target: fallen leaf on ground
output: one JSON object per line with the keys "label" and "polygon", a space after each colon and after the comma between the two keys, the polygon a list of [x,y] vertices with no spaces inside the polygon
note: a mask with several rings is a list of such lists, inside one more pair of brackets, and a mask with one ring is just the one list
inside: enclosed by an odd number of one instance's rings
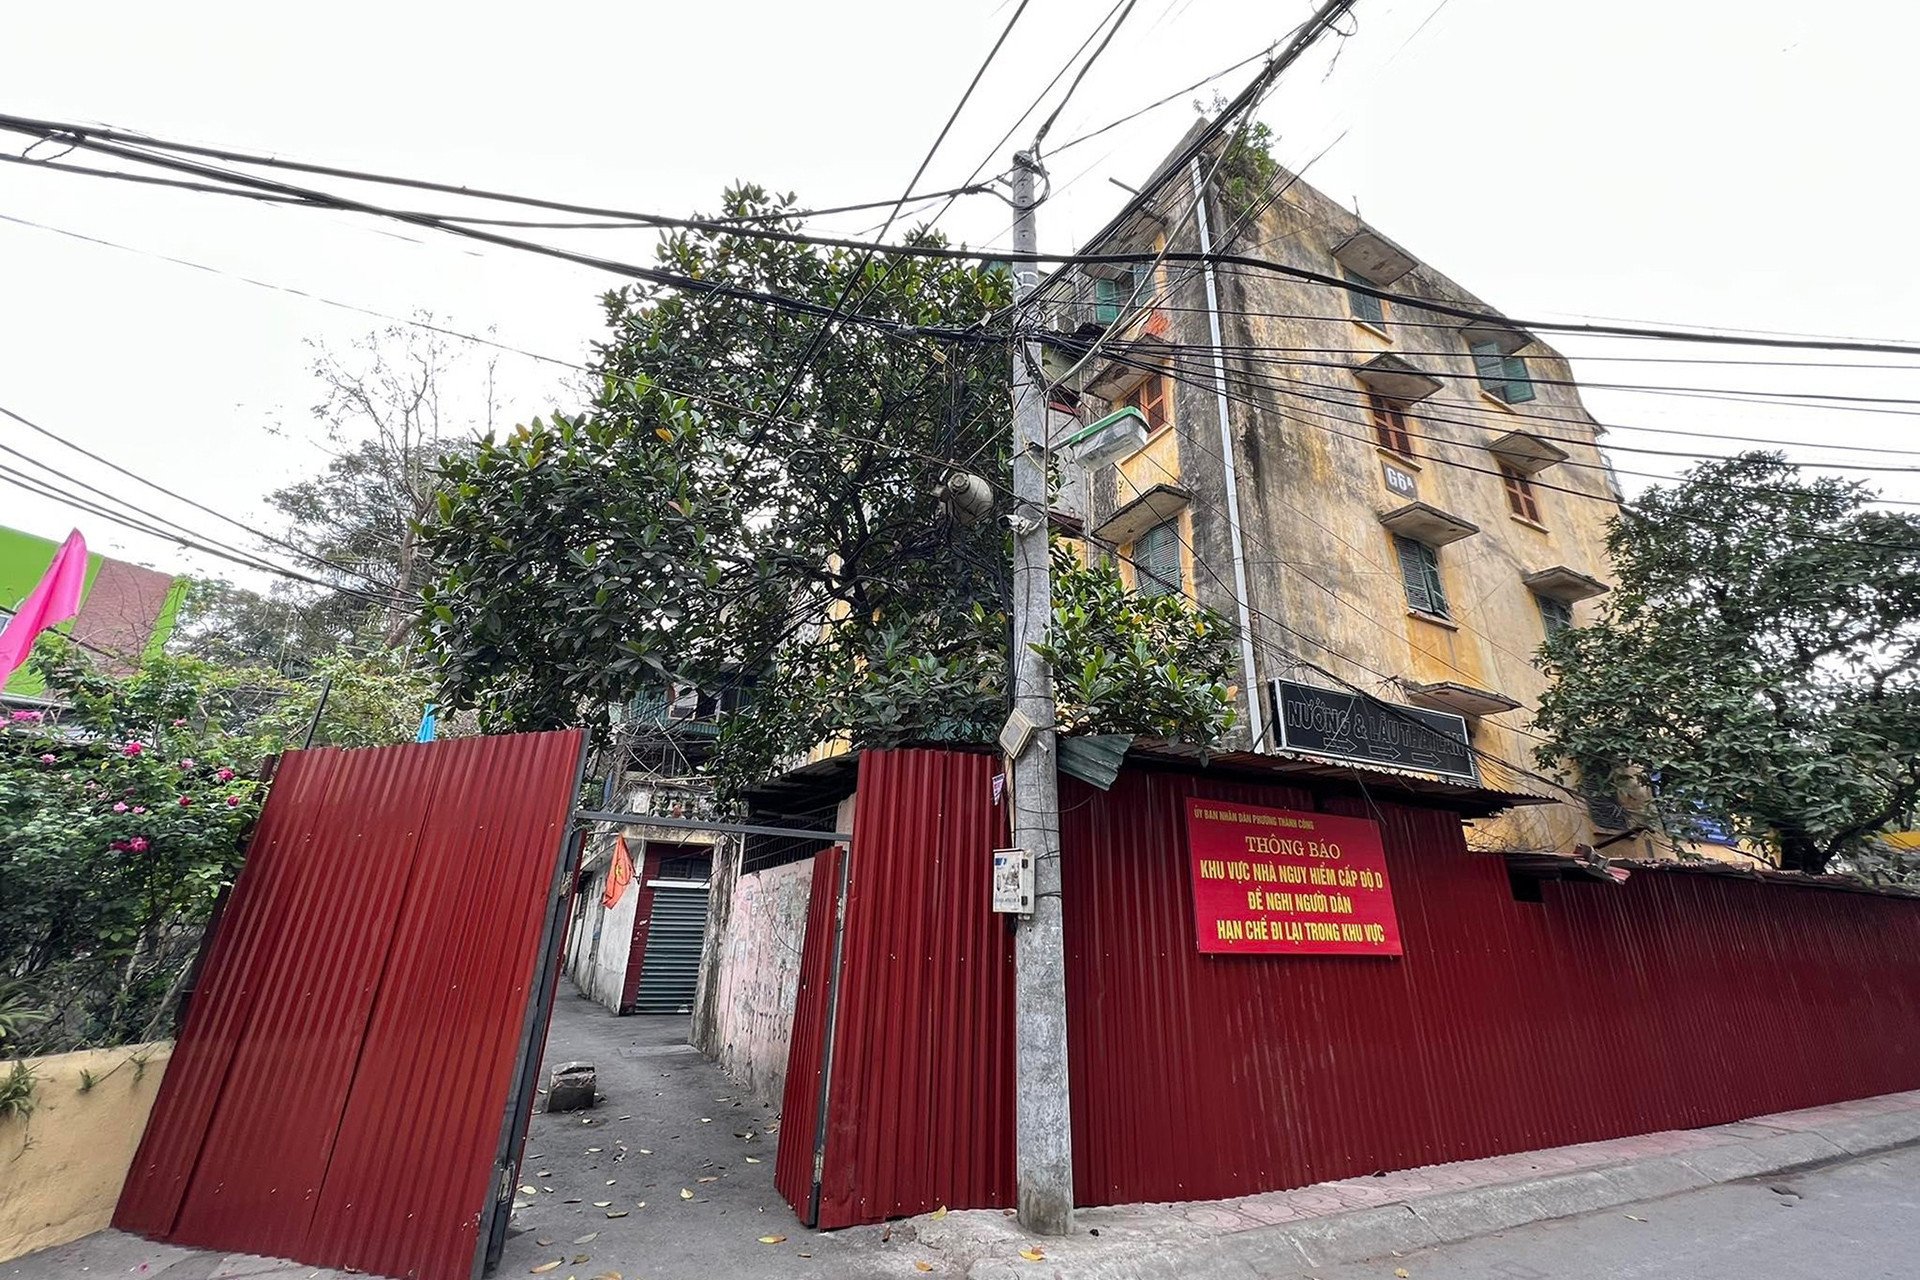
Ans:
{"label": "fallen leaf on ground", "polygon": [[1394,1274],[1397,1280],[1407,1280],[1411,1273],[1405,1268],[1396,1268]]}
{"label": "fallen leaf on ground", "polygon": [[615,1179],[607,1179],[605,1185],[610,1186],[615,1185]]}
{"label": "fallen leaf on ground", "polygon": [[1027,1261],[1036,1262],[1044,1260],[1045,1256],[1044,1250],[1036,1246],[1020,1250],[1018,1255]]}
{"label": "fallen leaf on ground", "polygon": [[1630,1220],[1638,1222],[1646,1222],[1648,1219],[1631,1214],[1625,1214],[1624,1216]]}
{"label": "fallen leaf on ground", "polygon": [[601,1152],[604,1149],[600,1147],[591,1147],[586,1149],[587,1154],[592,1154]]}
{"label": "fallen leaf on ground", "polygon": [[590,1279],[592,1280],[624,1280],[622,1273],[615,1271],[609,1271],[598,1274]]}
{"label": "fallen leaf on ground", "polygon": [[639,1148],[639,1154],[648,1155],[652,1154],[651,1149]]}
{"label": "fallen leaf on ground", "polygon": [[708,1124],[712,1123],[711,1118],[706,1118],[702,1117],[699,1122],[704,1124]]}
{"label": "fallen leaf on ground", "polygon": [[810,1259],[812,1256],[810,1252],[798,1252],[796,1256],[803,1259]]}
{"label": "fallen leaf on ground", "polygon": [[772,1245],[784,1243],[787,1238],[783,1235],[766,1235],[759,1238],[759,1242],[768,1245]]}
{"label": "fallen leaf on ground", "polygon": [[622,1115],[616,1118],[623,1121],[633,1118],[629,1115]]}
{"label": "fallen leaf on ground", "polygon": [[545,1247],[549,1246],[554,1242],[549,1238],[536,1239],[536,1244],[541,1247]]}
{"label": "fallen leaf on ground", "polygon": [[610,1219],[622,1218],[628,1215],[628,1210],[609,1210],[606,1215]]}
{"label": "fallen leaf on ground", "polygon": [[541,1170],[535,1175],[538,1177],[551,1177],[553,1173],[549,1170]]}
{"label": "fallen leaf on ground", "polygon": [[578,1204],[582,1202],[580,1198],[566,1198],[560,1202],[564,1204]]}
{"label": "fallen leaf on ground", "polygon": [[937,1208],[929,1215],[931,1219],[936,1221],[944,1219],[948,1214],[948,1208],[943,1204]]}
{"label": "fallen leaf on ground", "polygon": [[713,1176],[704,1176],[695,1180],[699,1183],[711,1183],[719,1180],[718,1178]]}
{"label": "fallen leaf on ground", "polygon": [[577,1265],[589,1261],[589,1255],[583,1253],[574,1255],[573,1259],[573,1263]]}
{"label": "fallen leaf on ground", "polygon": [[644,1209],[647,1205],[647,1202],[643,1200],[637,1202],[635,1207]]}
{"label": "fallen leaf on ground", "polygon": [[758,1158],[749,1156],[745,1158],[747,1164],[757,1164],[763,1162]]}
{"label": "fallen leaf on ground", "polygon": [[535,1195],[539,1194],[539,1188],[529,1185],[521,1185],[518,1189],[522,1194]]}
{"label": "fallen leaf on ground", "polygon": [[557,1259],[553,1261],[535,1266],[530,1269],[530,1274],[542,1274],[554,1270],[563,1264],[564,1259]]}
{"label": "fallen leaf on ground", "polygon": [[932,1264],[923,1260],[916,1260],[914,1263],[915,1269],[922,1272],[930,1272],[934,1269]]}
{"label": "fallen leaf on ground", "polygon": [[590,1243],[597,1239],[598,1232],[592,1232],[576,1238],[572,1242],[577,1245],[582,1245]]}
{"label": "fallen leaf on ground", "polygon": [[596,1207],[605,1208],[611,1206],[612,1201],[596,1201],[592,1204]]}
{"label": "fallen leaf on ground", "polygon": [[694,1198],[694,1193],[689,1189],[684,1188],[680,1190],[680,1197],[684,1200],[690,1200]]}

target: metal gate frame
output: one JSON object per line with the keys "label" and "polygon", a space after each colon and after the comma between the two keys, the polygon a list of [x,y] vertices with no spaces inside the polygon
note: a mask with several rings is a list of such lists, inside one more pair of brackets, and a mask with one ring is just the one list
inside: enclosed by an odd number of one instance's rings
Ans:
{"label": "metal gate frame", "polygon": [[[529,1128],[559,977],[565,965],[565,947],[572,904],[576,895],[571,892],[585,844],[585,830],[574,828],[563,841],[549,895],[546,918],[533,986],[534,996],[528,1003],[514,1075],[515,1084],[507,1101],[494,1167],[493,1196],[484,1210],[476,1242],[475,1277],[491,1272],[500,1262],[509,1229],[520,1160]],[[583,742],[580,770],[584,772],[586,746]]]}

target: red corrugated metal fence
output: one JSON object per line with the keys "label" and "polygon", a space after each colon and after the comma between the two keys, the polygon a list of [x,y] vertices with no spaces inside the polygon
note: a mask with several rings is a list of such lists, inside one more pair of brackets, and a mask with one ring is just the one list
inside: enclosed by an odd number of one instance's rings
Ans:
{"label": "red corrugated metal fence", "polygon": [[[1920,1086],[1920,901],[1680,872],[1637,869],[1624,885],[1551,880],[1535,902],[1516,899],[1503,858],[1467,852],[1457,814],[1287,786],[1129,767],[1106,794],[1063,778],[1064,890],[1077,1201],[1084,1205],[1225,1197],[1378,1171],[1733,1119]],[[821,1226],[863,1222],[935,1207],[997,1207],[1011,1203],[1011,957],[1005,926],[988,912],[988,852],[1004,830],[989,797],[994,758],[957,752],[868,752],[861,761],[838,1028],[835,1036]],[[1379,820],[1405,955],[1389,958],[1204,956],[1196,950],[1183,806],[1189,795]],[[805,1079],[820,1063],[803,1018],[796,1028],[782,1147],[782,1192],[803,1207],[787,1147],[812,1120]],[[827,975],[817,885],[803,973],[822,991]]]}
{"label": "red corrugated metal fence", "polygon": [[[1107,795],[1072,783],[1062,788],[1077,1197],[1085,1204],[1224,1197],[1367,1173],[1739,1118],[1920,1086],[1920,902],[1675,872],[1636,871],[1624,885],[1547,881],[1540,902],[1516,901],[1503,858],[1468,853],[1453,813],[1272,789],[1129,770]],[[1190,794],[1380,819],[1406,955],[1396,959],[1203,957],[1196,949],[1181,804]]]}
{"label": "red corrugated metal fence", "polygon": [[579,732],[457,740],[360,751],[290,752],[281,766],[115,1216],[121,1228],[178,1243],[429,1280],[474,1274],[483,1206],[488,1205],[544,938],[547,942],[581,760]]}
{"label": "red corrugated metal fence", "polygon": [[[839,1226],[953,1206],[1005,1203],[1012,1193],[1012,937],[1005,920],[992,914],[984,856],[1005,834],[1005,813],[991,798],[995,756],[929,750],[867,752],[861,758],[838,990],[832,1022],[825,1155],[817,1226]],[[783,1117],[780,1188],[805,1216],[812,1169],[794,1170],[802,1131],[812,1138],[827,1011],[809,993],[828,991],[832,929],[818,929],[823,879],[818,863]]]}
{"label": "red corrugated metal fence", "polygon": [[825,1052],[832,989],[835,922],[847,850],[836,844],[815,854],[783,1100],[780,1135],[776,1151],[775,1182],[778,1190],[810,1226],[813,1218],[813,1159],[819,1132],[820,1087],[826,1069]]}

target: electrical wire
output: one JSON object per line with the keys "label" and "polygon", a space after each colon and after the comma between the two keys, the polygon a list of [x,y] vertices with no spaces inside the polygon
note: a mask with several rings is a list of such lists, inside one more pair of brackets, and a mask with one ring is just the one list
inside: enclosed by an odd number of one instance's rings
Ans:
{"label": "electrical wire", "polygon": [[[0,404],[0,414],[59,445],[173,500],[218,519],[263,541],[290,551],[311,563],[362,580],[379,589],[386,589],[388,584],[382,580],[316,553],[301,545],[267,532],[169,488],[84,447]],[[110,494],[104,494],[108,499],[119,500]],[[175,524],[188,533],[187,527]]]}
{"label": "electrical wire", "polygon": [[[1133,358],[1116,357],[1114,361],[1147,374],[1164,374],[1188,385],[1212,391],[1210,379],[1186,370],[1175,372],[1166,365]],[[1616,507],[1620,505],[1615,498],[1533,479],[1530,484],[1535,490],[1559,493]],[[1826,537],[1808,533],[1816,539],[1841,544],[1920,553],[1920,544],[1899,543]],[[1263,401],[1243,390],[1231,390],[1228,399],[1243,406],[1289,418],[1287,411],[1271,401]],[[1770,486],[1698,481],[1710,487],[1736,493],[1764,493],[1778,495],[1793,492]],[[1433,457],[1429,461],[1457,470],[1505,479],[1497,469],[1474,465],[1453,459]],[[1290,418],[1299,425],[1334,436],[1341,436],[1374,447],[1379,443],[1368,436]],[[1349,426],[1354,425],[1350,419],[1305,409],[1306,415]],[[1674,477],[1614,469],[1618,472],[1673,483]],[[1874,499],[1886,505],[1916,506],[1920,503],[1881,499]]]}
{"label": "electrical wire", "polygon": [[277,194],[297,196],[308,203],[342,210],[376,215],[499,246],[518,249],[697,295],[715,296],[818,317],[832,317],[897,335],[933,337],[956,342],[981,341],[979,333],[908,324],[853,313],[839,314],[837,308],[781,294],[771,293],[577,252],[400,210],[160,155],[146,155],[121,147],[89,141],[82,145],[125,159],[242,184]]}
{"label": "electrical wire", "polygon": [[1134,10],[1137,0],[1124,0],[1124,5],[1098,45],[1082,64],[1059,101],[1037,130],[1029,150],[1037,159],[1041,153],[1045,138],[1092,68],[1106,51],[1115,36]]}
{"label": "electrical wire", "polygon": [[[884,237],[947,137],[978,86],[1028,7],[1030,0],[1021,0],[971,79],[884,222],[878,235]],[[850,271],[838,298],[785,381],[774,405],[773,413],[776,417],[783,413],[813,359],[830,335],[876,251],[868,248]],[[863,295],[862,302],[881,286],[891,273],[891,261],[887,270]]]}
{"label": "electrical wire", "polygon": [[398,607],[398,600],[377,596],[264,561],[248,553],[168,530],[160,525],[128,514],[126,510],[102,505],[12,468],[0,465],[0,480],[73,509],[83,511],[122,527],[258,571],[364,600],[384,608]]}
{"label": "electrical wire", "polygon": [[[1263,258],[1217,253],[1206,258],[1218,266],[1237,266],[1376,297],[1403,306],[1515,331],[1534,331],[1699,343],[1913,355],[1920,356],[1920,345],[1852,339],[1830,339],[1633,324],[1600,324],[1518,319],[1422,296],[1397,292]],[[730,230],[745,235],[780,235],[764,228],[732,227],[712,219],[671,219],[658,215],[610,210],[315,165],[143,138],[123,131],[0,115],[0,127],[90,148],[136,162],[181,168],[182,161],[103,144],[101,140],[134,139],[144,146],[192,154],[214,155],[234,162],[303,170],[365,181],[386,182],[573,211],[615,214],[651,225]],[[480,232],[446,216],[393,209],[193,166],[185,170],[247,183],[316,206],[375,214],[552,256],[693,291],[737,295],[726,286],[573,253],[558,248]],[[1003,260],[1070,265],[1091,265],[1202,261],[1202,255],[1168,251],[1158,254],[995,254]],[[928,245],[895,245],[825,237],[800,237],[804,242],[907,256],[978,258],[979,252]],[[746,291],[745,300],[797,306],[823,315],[816,304]],[[1194,140],[1202,146],[1217,134]],[[1235,111],[1231,104],[1221,120]]]}
{"label": "electrical wire", "polygon": [[1175,91],[1109,123],[1079,135],[1053,148],[1051,154],[1057,157],[1071,149],[1129,123],[1272,54],[1277,43],[1250,55],[1181,89]]}
{"label": "electrical wire", "polygon": [[[719,215],[703,218],[670,218],[663,215],[609,209],[601,220],[536,220],[500,218],[417,210],[403,211],[409,216],[464,224],[559,230],[626,230],[670,228],[723,230],[734,233],[753,233],[755,223],[797,221],[891,206],[893,200],[828,207],[786,210],[760,214]],[[193,192],[251,199],[263,203],[331,209],[307,199],[126,171],[39,160],[0,152],[0,161],[45,171],[114,180]],[[991,185],[978,184],[915,195],[910,204],[964,195],[997,193]],[[396,185],[422,185],[432,189],[447,189],[482,198],[508,199],[463,188],[446,188],[444,184],[417,184],[365,174],[356,180],[387,181]],[[513,203],[557,204],[514,196]],[[592,206],[562,206],[571,209],[588,209]]]}

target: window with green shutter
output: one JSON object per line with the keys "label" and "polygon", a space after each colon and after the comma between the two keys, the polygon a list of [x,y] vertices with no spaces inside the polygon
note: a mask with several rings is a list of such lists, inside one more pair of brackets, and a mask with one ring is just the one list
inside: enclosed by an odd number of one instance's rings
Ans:
{"label": "window with green shutter", "polygon": [[1449,606],[1440,576],[1436,552],[1428,545],[1405,537],[1395,536],[1394,541],[1398,554],[1408,606],[1411,610],[1444,618],[1450,617]]}
{"label": "window with green shutter", "polygon": [[1564,600],[1543,595],[1536,595],[1536,599],[1546,637],[1550,639],[1573,626],[1572,604]]}
{"label": "window with green shutter", "polygon": [[1123,290],[1119,281],[1103,276],[1093,278],[1093,313],[1095,322],[1102,325],[1111,325],[1119,318],[1123,299]]}
{"label": "window with green shutter", "polygon": [[[1385,300],[1371,294],[1349,289],[1348,294],[1351,315],[1354,319],[1376,327],[1385,327]],[[1346,280],[1373,287],[1373,282],[1353,271],[1342,267]]]}
{"label": "window with green shutter", "polygon": [[1470,343],[1480,384],[1488,393],[1509,404],[1523,403],[1535,399],[1535,389],[1523,357],[1505,353],[1497,340]]}
{"label": "window with green shutter", "polygon": [[1134,567],[1136,591],[1143,596],[1152,598],[1181,592],[1183,588],[1180,560],[1177,521],[1167,521],[1145,531],[1134,542],[1130,557]]}

